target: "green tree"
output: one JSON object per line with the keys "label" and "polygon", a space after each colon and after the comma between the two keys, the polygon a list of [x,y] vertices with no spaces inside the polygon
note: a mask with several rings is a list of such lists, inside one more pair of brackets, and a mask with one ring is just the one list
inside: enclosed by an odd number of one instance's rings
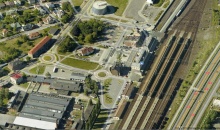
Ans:
{"label": "green tree", "polygon": [[9,89],[7,88],[5,88],[5,92],[4,96],[8,101],[9,97]]}
{"label": "green tree", "polygon": [[48,72],[44,75],[46,75],[46,77],[50,78],[51,76],[52,75]]}
{"label": "green tree", "polygon": [[85,42],[90,43],[94,42],[93,41],[93,39],[92,34],[90,34],[85,37]]}
{"label": "green tree", "polygon": [[92,99],[89,99],[89,104],[90,106],[93,105]]}
{"label": "green tree", "polygon": [[22,38],[24,42],[27,42],[28,40],[28,36],[27,35],[23,35]]}
{"label": "green tree", "polygon": [[88,89],[86,87],[84,90],[84,94],[87,95],[88,95]]}

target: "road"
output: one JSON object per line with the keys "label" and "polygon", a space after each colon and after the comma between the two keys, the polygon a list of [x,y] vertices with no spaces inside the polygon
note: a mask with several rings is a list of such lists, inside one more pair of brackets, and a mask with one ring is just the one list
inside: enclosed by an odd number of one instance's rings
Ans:
{"label": "road", "polygon": [[[220,41],[210,56],[197,76],[189,90],[183,100],[183,101],[180,106],[171,122],[168,127],[168,129],[179,127],[184,123],[187,116],[189,116],[189,112],[193,118],[196,115],[190,111],[197,105],[199,97],[198,99],[197,97],[201,95],[205,95],[208,93],[205,91],[206,93],[199,93],[196,91],[195,91],[196,93],[197,94],[193,93],[195,89],[196,90],[202,91],[203,91],[205,85],[206,87],[207,89],[206,83],[211,78],[214,73],[215,75],[215,68],[217,63],[219,62],[220,52],[219,53]],[[186,100],[188,99],[194,99],[192,100]],[[197,102],[197,103],[194,103],[194,101]],[[199,102],[202,103],[202,101]],[[188,117],[187,119],[189,119]],[[187,122],[186,124],[188,124]],[[191,118],[190,119],[191,121]]]}
{"label": "road", "polygon": [[207,97],[203,104],[200,108],[201,108],[197,113],[197,115],[191,125],[191,127],[196,128],[197,127],[199,122],[203,115],[209,104],[212,100],[213,97],[218,89],[220,85],[220,79],[213,87],[213,89],[211,89],[209,94],[208,97],[208,99]]}

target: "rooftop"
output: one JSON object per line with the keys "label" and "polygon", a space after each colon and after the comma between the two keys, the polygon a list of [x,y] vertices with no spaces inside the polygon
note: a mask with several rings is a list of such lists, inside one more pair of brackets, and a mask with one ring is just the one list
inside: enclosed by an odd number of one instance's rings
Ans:
{"label": "rooftop", "polygon": [[27,53],[29,54],[34,54],[35,53],[45,45],[51,38],[48,36],[47,36],[44,38],[36,45]]}
{"label": "rooftop", "polygon": [[11,77],[16,80],[23,77],[22,76],[22,75],[18,73],[15,73],[11,74]]}

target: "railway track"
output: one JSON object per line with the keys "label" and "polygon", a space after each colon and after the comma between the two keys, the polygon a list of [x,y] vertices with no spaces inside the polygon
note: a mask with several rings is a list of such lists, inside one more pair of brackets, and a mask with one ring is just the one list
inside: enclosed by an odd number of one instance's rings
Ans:
{"label": "railway track", "polygon": [[[120,126],[119,129],[143,129],[147,128],[145,126],[151,116],[152,113],[160,100],[160,96],[155,96],[161,94],[158,94],[158,89],[160,93],[164,88],[161,89],[161,84],[159,83],[163,82],[163,81],[165,77],[169,77],[171,76],[166,74],[169,73],[167,74],[172,74],[168,71],[171,63],[173,62],[173,58],[175,60],[177,59],[173,57],[179,57],[182,53],[182,49],[178,51],[179,44],[181,43],[182,37],[184,34],[184,32],[180,32],[177,35],[175,31],[174,34],[178,36],[177,39],[172,36],[169,39],[166,45],[161,49],[163,50],[158,57],[158,58],[155,63],[163,63],[160,65],[156,64],[151,68],[155,68],[150,71],[150,72],[147,78],[145,79],[151,79],[151,81],[147,80],[147,82],[143,83],[142,84],[141,88],[138,94],[136,94],[135,98],[132,104],[132,108],[127,112],[123,122]],[[177,52],[177,56],[175,55]]]}
{"label": "railway track", "polygon": [[[217,55],[214,58],[207,69],[203,74],[202,78],[201,78],[200,82],[199,82],[195,85],[198,91],[193,91],[188,101],[185,105],[186,106],[182,112],[181,115],[182,115],[180,119],[177,120],[177,122],[174,127],[178,127],[176,128],[183,127],[190,127],[190,125],[192,122],[193,118],[198,110],[202,103],[202,102],[207,94],[207,92],[211,87],[212,82],[214,82],[217,78],[219,76],[220,66],[220,58],[219,60],[220,54],[220,50],[219,50]],[[193,108],[191,107],[194,106],[194,104],[198,104]],[[209,72],[211,74],[205,74],[207,73],[205,72]],[[215,74],[211,75],[213,73]],[[199,102],[197,101],[200,100]]]}

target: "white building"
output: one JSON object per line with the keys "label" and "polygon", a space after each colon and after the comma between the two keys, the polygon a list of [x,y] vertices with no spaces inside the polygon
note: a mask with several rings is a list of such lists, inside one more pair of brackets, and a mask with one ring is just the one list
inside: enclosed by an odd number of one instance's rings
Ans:
{"label": "white building", "polygon": [[213,106],[220,107],[220,100],[216,99],[214,99],[213,104]]}
{"label": "white building", "polygon": [[147,0],[146,2],[150,4],[153,4],[154,2],[154,0]]}
{"label": "white building", "polygon": [[39,120],[27,118],[21,117],[16,117],[13,123],[14,124],[24,126],[36,128],[41,129],[51,130],[55,130],[57,126],[56,123],[50,122]]}

